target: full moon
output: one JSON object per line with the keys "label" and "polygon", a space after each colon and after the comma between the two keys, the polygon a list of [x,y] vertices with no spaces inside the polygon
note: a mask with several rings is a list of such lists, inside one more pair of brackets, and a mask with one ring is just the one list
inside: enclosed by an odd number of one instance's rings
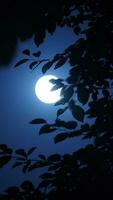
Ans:
{"label": "full moon", "polygon": [[44,75],[46,76],[42,76],[36,83],[35,88],[36,97],[37,96],[39,100],[45,103],[52,104],[50,103],[54,103],[60,100],[61,96],[60,97],[61,88],[54,91],[51,91],[51,90],[54,85],[55,84],[53,84],[49,81],[52,79],[59,79],[55,76],[51,75]]}

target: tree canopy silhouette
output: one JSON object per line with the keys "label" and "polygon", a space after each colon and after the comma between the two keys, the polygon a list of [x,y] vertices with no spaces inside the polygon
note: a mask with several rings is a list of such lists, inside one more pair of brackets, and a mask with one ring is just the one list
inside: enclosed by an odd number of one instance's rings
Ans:
{"label": "tree canopy silhouette", "polygon": [[[113,58],[112,54],[113,50],[113,2],[110,0],[85,1],[80,0],[72,1],[63,1],[60,0],[52,4],[42,2],[39,7],[36,8],[36,12],[34,12],[34,6],[30,13],[29,18],[25,18],[22,24],[23,17],[19,17],[21,13],[17,12],[17,16],[19,21],[13,28],[14,29],[16,25],[18,28],[14,36],[11,32],[11,37],[9,40],[19,37],[23,40],[34,35],[34,41],[38,48],[41,43],[43,43],[47,32],[54,34],[55,30],[58,26],[62,27],[67,26],[73,29],[73,30],[76,35],[81,37],[62,52],[56,55],[51,59],[40,59],[41,51],[32,52],[28,49],[23,50],[23,58],[16,63],[14,67],[18,67],[22,64],[30,60],[32,55],[33,59],[29,64],[29,68],[33,70],[39,66],[42,66],[42,71],[44,75],[48,70],[54,66],[54,70],[60,68],[67,63],[69,63],[69,75],[65,79],[51,80],[54,85],[53,90],[61,88],[62,99],[55,104],[55,106],[61,106],[57,111],[56,120],[50,125],[46,120],[39,117],[33,120],[29,123],[37,126],[41,125],[39,135],[48,134],[51,132],[56,132],[57,134],[54,138],[54,142],[57,143],[73,137],[81,136],[82,139],[93,139],[93,143],[70,154],[61,155],[57,153],[46,157],[40,153],[35,161],[32,157],[32,153],[36,150],[36,146],[28,150],[20,149],[15,151],[11,148],[4,144],[0,144],[0,168],[7,164],[10,160],[14,160],[13,169],[21,165],[23,173],[28,173],[39,168],[47,167],[48,171],[40,176],[42,180],[39,185],[35,186],[29,181],[23,182],[20,187],[11,187],[6,191],[7,195],[1,195],[1,199],[51,199],[57,199],[62,197],[60,196],[67,197],[73,195],[93,194],[96,198],[98,193],[113,195],[112,189],[113,181],[113,107]],[[65,114],[68,109],[73,117],[73,121],[65,121],[60,119],[60,116]],[[89,118],[94,120],[93,124],[90,124],[88,120]],[[10,54],[7,51],[6,55],[9,61]],[[9,24],[15,23],[11,17]],[[19,25],[25,29],[20,29]],[[88,26],[83,25],[87,22]],[[24,13],[26,16],[27,9]],[[63,131],[59,129],[63,127]],[[81,126],[78,128],[78,123]],[[7,61],[7,59],[2,60],[3,61]],[[13,50],[10,49],[12,54]]]}

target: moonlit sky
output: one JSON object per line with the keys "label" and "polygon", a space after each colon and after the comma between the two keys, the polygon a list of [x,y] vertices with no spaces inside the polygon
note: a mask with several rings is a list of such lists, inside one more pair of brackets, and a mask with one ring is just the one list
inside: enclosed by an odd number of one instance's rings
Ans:
{"label": "moonlit sky", "polygon": [[[34,44],[32,37],[30,40],[23,42],[18,41],[17,48],[14,58],[10,64],[10,68],[0,70],[0,144],[6,144],[14,149],[23,148],[29,149],[33,146],[37,146],[37,153],[48,155],[54,153],[70,153],[76,150],[81,146],[85,145],[87,141],[83,141],[79,138],[73,138],[57,144],[54,144],[53,140],[54,132],[47,135],[43,135],[39,136],[38,131],[39,129],[37,125],[32,125],[28,123],[35,118],[45,118],[50,124],[55,118],[58,107],[53,106],[53,104],[45,104],[38,99],[35,94],[35,85],[38,79],[43,75],[40,68],[32,71],[28,68],[28,63],[24,64],[17,68],[13,68],[14,64],[19,60],[24,57],[22,54],[22,49],[28,48],[32,51],[37,51],[37,48]],[[42,50],[42,58],[51,58],[54,54],[62,52],[62,51],[76,40],[75,36],[71,29],[67,28],[62,29],[58,28],[54,35],[52,36],[48,34],[44,43],[40,46],[39,50]],[[9,163],[7,166],[0,170],[0,193],[9,186],[15,185],[20,185],[22,181],[27,180],[32,180],[34,184],[39,181],[38,175],[43,169],[31,172],[27,175],[24,175],[19,168],[15,169],[11,169],[11,165]],[[55,70],[51,69],[45,74],[51,74],[56,76],[59,78],[65,78],[68,73],[68,63],[61,69]],[[67,120],[71,117],[69,112],[67,111],[63,119]]]}

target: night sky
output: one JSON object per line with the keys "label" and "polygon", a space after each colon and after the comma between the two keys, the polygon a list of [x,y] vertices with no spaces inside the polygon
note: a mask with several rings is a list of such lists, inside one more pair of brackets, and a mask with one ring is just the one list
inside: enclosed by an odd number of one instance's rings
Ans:
{"label": "night sky", "polygon": [[[51,134],[39,136],[38,131],[39,129],[37,125],[32,125],[28,123],[33,119],[38,118],[44,118],[49,122],[53,122],[56,116],[56,112],[58,108],[53,105],[49,104],[45,104],[38,100],[35,94],[35,85],[37,80],[43,75],[41,71],[40,67],[31,72],[28,66],[29,62],[17,68],[14,68],[14,64],[20,59],[24,57],[21,51],[27,48],[36,52],[37,48],[34,44],[33,38],[23,42],[18,41],[14,58],[9,65],[9,68],[0,70],[0,144],[6,144],[15,149],[22,148],[28,149],[33,146],[37,146],[37,152],[43,154],[48,155],[52,153],[69,153],[74,151],[90,141],[85,140],[81,141],[80,137],[71,139],[54,145],[53,137],[55,133]],[[44,43],[39,48],[42,52],[41,56],[45,58],[51,58],[55,53],[59,53],[63,51],[69,45],[75,41],[75,34],[69,28],[65,28],[61,29],[59,27],[53,36],[47,35]],[[39,180],[38,175],[42,170],[42,169],[31,172],[25,176],[19,169],[11,169],[11,164],[9,164],[0,170],[0,192],[1,192],[8,187],[14,185],[19,185],[22,181],[27,179],[33,181],[33,183],[37,183]],[[56,76],[59,78],[65,78],[68,73],[68,68],[67,64],[61,69],[54,70],[50,69],[46,74],[51,74]],[[62,118],[66,120],[73,118],[68,110]]]}

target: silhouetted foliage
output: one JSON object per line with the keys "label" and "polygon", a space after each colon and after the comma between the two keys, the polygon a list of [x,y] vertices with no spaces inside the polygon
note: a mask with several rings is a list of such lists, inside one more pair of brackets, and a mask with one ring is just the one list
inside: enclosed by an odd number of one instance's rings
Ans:
{"label": "silhouetted foliage", "polygon": [[[63,80],[50,80],[54,85],[52,91],[61,88],[62,98],[55,104],[56,108],[59,104],[60,106],[57,111],[57,115],[54,123],[50,124],[44,119],[37,118],[31,121],[29,124],[42,125],[39,131],[39,135],[52,133],[55,133],[54,138],[54,144],[71,138],[81,136],[82,139],[90,139],[91,144],[72,153],[63,155],[55,154],[48,157],[39,154],[37,159],[32,159],[32,154],[35,150],[35,146],[27,151],[23,149],[19,149],[15,151],[3,144],[0,145],[0,168],[7,164],[10,160],[14,160],[13,168],[22,167],[23,173],[28,173],[33,170],[46,167],[48,172],[41,174],[41,181],[39,185],[35,186],[30,182],[25,182],[19,187],[21,188],[15,187],[9,188],[6,192],[6,196],[0,198],[5,199],[9,199],[13,198],[21,200],[22,199],[60,199],[62,193],[62,197],[70,198],[74,195],[81,197],[81,195],[90,194],[98,198],[97,194],[106,194],[113,197],[112,187],[113,183],[113,88],[113,58],[112,54],[113,50],[113,3],[111,0],[105,1],[92,1],[62,1],[58,0],[51,4],[47,3],[42,4],[34,10],[34,6],[29,18],[26,18],[22,24],[21,17],[17,15],[18,19],[20,19],[19,24],[14,25],[18,27],[16,34],[22,40],[32,36],[35,32],[34,41],[38,48],[44,41],[47,31],[51,34],[53,34],[58,26],[62,27],[67,26],[73,29],[74,33],[79,36],[77,40],[61,53],[57,54],[51,59],[39,59],[40,55],[40,51],[32,53],[34,57],[28,68],[32,69],[37,68],[41,63],[42,67],[42,71],[44,74],[54,65],[54,71],[68,63],[69,71],[69,75]],[[17,62],[15,67],[19,67],[19,66],[30,59],[25,57],[31,56],[30,50],[25,49],[23,53],[23,59]],[[69,110],[73,117],[73,121],[64,121],[59,118]],[[92,123],[89,122],[88,118],[92,119]],[[31,27],[32,21],[34,24],[32,29]],[[26,8],[25,13],[29,11]],[[87,22],[88,25],[83,25]],[[20,30],[20,25],[22,26]]]}

